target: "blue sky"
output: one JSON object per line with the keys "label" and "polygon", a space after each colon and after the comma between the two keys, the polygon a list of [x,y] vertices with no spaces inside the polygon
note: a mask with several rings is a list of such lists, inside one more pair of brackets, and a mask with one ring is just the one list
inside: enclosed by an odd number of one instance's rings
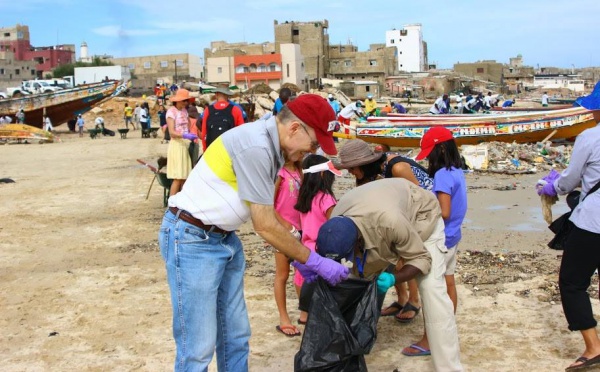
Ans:
{"label": "blue sky", "polygon": [[421,23],[424,39],[428,44],[429,61],[441,68],[451,68],[455,62],[471,62],[487,59],[507,63],[510,57],[522,54],[525,64],[532,66],[581,67],[600,66],[600,45],[597,41],[600,0],[530,0],[474,1],[470,0],[444,1],[393,1],[365,0],[360,2],[331,0],[285,0],[212,1],[208,0],[174,2],[158,0],[0,0],[0,26],[5,27],[21,23],[29,26],[32,44],[38,46],[61,44],[75,44],[78,48],[82,41],[86,41],[91,54],[108,54],[118,57],[151,55],[183,52],[203,56],[203,49],[209,46],[211,41],[222,40],[233,42],[243,41],[258,43],[274,40],[273,22],[329,20],[330,43],[344,43],[350,39],[363,52],[370,43],[385,43],[385,31],[412,23]]}

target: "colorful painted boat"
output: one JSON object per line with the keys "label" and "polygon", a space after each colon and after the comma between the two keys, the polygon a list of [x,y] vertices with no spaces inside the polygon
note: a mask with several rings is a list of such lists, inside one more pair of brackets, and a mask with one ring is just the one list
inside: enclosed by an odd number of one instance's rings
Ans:
{"label": "colorful painted boat", "polygon": [[44,143],[49,143],[54,142],[57,138],[50,132],[25,124],[5,124],[0,126],[0,141],[5,142],[13,141],[17,142]]}
{"label": "colorful painted boat", "polygon": [[[574,107],[569,109],[499,115],[474,116],[470,115],[441,118],[436,115],[428,115],[427,120],[408,117],[390,117],[382,121],[372,121],[357,124],[355,132],[350,136],[374,143],[385,144],[396,147],[418,147],[423,134],[432,126],[443,126],[452,131],[458,145],[467,144],[474,144],[490,141],[513,142],[521,143],[538,142],[550,135],[555,139],[575,137],[584,130],[595,126],[600,118],[600,110],[593,111],[580,107]],[[342,135],[338,137],[349,137]]]}
{"label": "colorful painted boat", "polygon": [[37,128],[42,128],[43,124],[43,115],[46,113],[54,126],[64,123],[73,118],[78,114],[86,112],[105,99],[116,95],[127,89],[127,84],[122,84],[118,81],[105,81],[107,82],[96,83],[50,93],[30,95],[18,98],[0,100],[0,116],[11,116],[14,122],[16,122],[16,114],[20,109],[24,110],[26,123]]}

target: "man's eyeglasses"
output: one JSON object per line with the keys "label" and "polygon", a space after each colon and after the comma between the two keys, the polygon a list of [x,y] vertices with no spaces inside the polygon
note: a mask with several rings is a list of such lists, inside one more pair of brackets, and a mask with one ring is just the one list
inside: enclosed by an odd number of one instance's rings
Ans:
{"label": "man's eyeglasses", "polygon": [[314,152],[315,151],[320,147],[318,141],[314,140],[313,140],[304,124],[301,124],[301,125],[305,131],[311,141],[311,148]]}

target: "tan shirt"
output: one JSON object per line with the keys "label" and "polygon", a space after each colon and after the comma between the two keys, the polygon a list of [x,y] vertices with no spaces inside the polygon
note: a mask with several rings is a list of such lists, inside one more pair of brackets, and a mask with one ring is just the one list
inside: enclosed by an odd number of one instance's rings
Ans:
{"label": "tan shirt", "polygon": [[[441,212],[438,201],[433,193],[425,190],[404,179],[398,178],[391,178],[376,181],[360,186],[346,193],[339,201],[333,211],[332,216],[342,215],[351,218],[355,223],[360,231],[365,242],[365,247],[368,251],[366,263],[364,269],[364,275],[369,276],[383,271],[390,264],[397,264],[401,257],[406,263],[419,269],[423,274],[427,274],[431,267],[431,257],[424,245],[424,241],[429,238],[441,216]],[[356,264],[352,271],[356,275]]]}

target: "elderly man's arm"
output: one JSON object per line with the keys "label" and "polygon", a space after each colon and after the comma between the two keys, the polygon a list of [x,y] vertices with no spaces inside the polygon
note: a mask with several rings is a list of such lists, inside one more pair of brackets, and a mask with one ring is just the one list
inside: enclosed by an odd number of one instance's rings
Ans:
{"label": "elderly man's arm", "polygon": [[270,244],[278,250],[287,256],[294,259],[299,262],[304,263],[307,261],[311,251],[304,246],[276,219],[274,207],[272,205],[250,204],[251,217],[255,231]]}

